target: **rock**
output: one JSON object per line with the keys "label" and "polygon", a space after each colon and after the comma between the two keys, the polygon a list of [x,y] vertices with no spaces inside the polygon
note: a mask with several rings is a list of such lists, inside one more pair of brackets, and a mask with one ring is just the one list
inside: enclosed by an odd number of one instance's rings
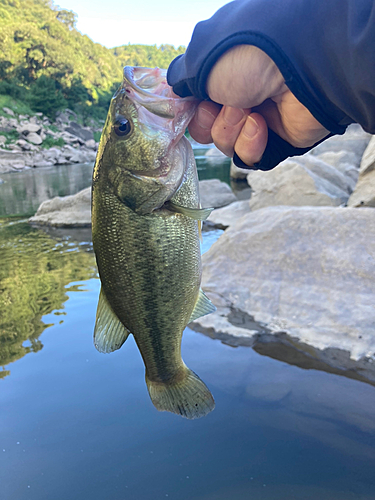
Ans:
{"label": "rock", "polygon": [[236,198],[228,184],[224,183],[217,179],[212,179],[208,180],[203,180],[199,182],[199,188],[200,194],[201,204],[203,208],[207,208],[211,207],[216,208],[222,207],[236,201]]}
{"label": "rock", "polygon": [[29,123],[40,124],[40,121],[37,116],[32,116],[29,121],[31,122]]}
{"label": "rock", "polygon": [[83,141],[87,141],[93,139],[94,139],[93,133],[91,130],[84,128],[80,125],[77,123],[73,121],[71,121],[68,127],[65,128],[65,131],[83,140]]}
{"label": "rock", "polygon": [[37,133],[31,132],[26,136],[26,140],[29,142],[33,143],[31,144],[39,145],[43,142],[41,137]]}
{"label": "rock", "polygon": [[18,145],[22,148],[22,150],[26,151],[30,151],[31,149],[31,144],[30,144],[26,141],[24,139],[20,139],[15,143]]}
{"label": "rock", "polygon": [[60,149],[56,147],[51,147],[53,148],[48,149],[43,152],[44,159],[53,163],[54,164],[59,164],[61,160],[65,160]]}
{"label": "rock", "polygon": [[234,224],[244,215],[250,212],[249,200],[243,200],[234,202],[222,208],[215,209],[210,215],[207,220],[208,225],[216,227],[220,229],[225,229],[230,226]]}
{"label": "rock", "polygon": [[317,158],[330,165],[334,167],[342,173],[346,178],[346,180],[351,192],[354,190],[356,184],[358,179],[359,169],[359,164],[360,160],[355,152],[344,150],[338,152],[328,151],[316,156]]}
{"label": "rock", "polygon": [[254,210],[270,206],[280,205],[297,206],[336,206],[346,203],[351,191],[351,183],[340,171],[317,158],[312,155],[305,155],[288,159],[278,165],[275,169],[266,172],[258,171],[249,171],[247,180],[253,191],[250,201],[250,208]]}
{"label": "rock", "polygon": [[0,136],[0,145],[4,145],[6,143],[7,139],[5,136],[1,135]]}
{"label": "rock", "polygon": [[89,140],[84,143],[86,148],[95,150],[96,148],[96,143],[94,139],[91,139]]}
{"label": "rock", "polygon": [[1,108],[3,109],[3,111],[12,116],[16,116],[15,115],[14,111],[6,107]]}
{"label": "rock", "polygon": [[200,318],[193,323],[195,329],[220,338],[225,341],[229,339],[248,339],[250,344],[258,335],[287,335],[314,348],[316,353],[334,366],[354,360],[375,359],[375,210],[368,208],[363,209],[323,207],[271,207],[246,214],[226,231],[203,257],[203,274],[202,287],[218,309],[215,313]]}
{"label": "rock", "polygon": [[33,123],[22,123],[19,128],[19,132],[20,132],[26,136],[31,133],[35,133],[39,134],[41,131],[41,127],[39,124]]}
{"label": "rock", "polygon": [[360,170],[360,175],[365,175],[375,170],[375,136],[372,136],[372,137],[364,153],[361,161]]}
{"label": "rock", "polygon": [[231,179],[238,180],[244,180],[246,179],[248,174],[249,174],[249,169],[240,168],[236,166],[232,159],[230,169],[230,175]]}
{"label": "rock", "polygon": [[93,150],[75,149],[73,153],[68,155],[70,163],[85,163],[93,161],[95,161],[96,155],[96,154]]}
{"label": "rock", "polygon": [[23,149],[16,144],[13,143],[8,145],[8,148],[14,151],[19,151],[19,153]]}
{"label": "rock", "polygon": [[24,163],[23,163],[14,163],[12,166],[14,170],[22,170],[30,168]]}
{"label": "rock", "polygon": [[91,186],[74,195],[63,197],[56,197],[50,200],[43,202],[38,209],[37,213],[28,220],[31,224],[48,225],[59,227],[89,227],[91,224]]}
{"label": "rock", "polygon": [[46,159],[41,158],[43,159],[37,160],[34,159],[33,163],[33,167],[37,168],[46,167],[54,166],[55,162],[46,160]]}
{"label": "rock", "polygon": [[357,124],[351,124],[343,135],[336,135],[326,140],[317,146],[308,153],[317,156],[318,156],[326,152],[334,152],[349,151],[355,154],[356,158],[355,163],[359,165],[364,151],[371,137],[371,135],[366,132]]}
{"label": "rock", "polygon": [[212,145],[205,153],[204,155],[208,163],[214,163],[218,161],[227,160],[228,158],[225,154],[220,151],[216,146]]}
{"label": "rock", "polygon": [[65,109],[67,110],[57,112],[56,117],[56,122],[61,124],[64,123],[69,123],[69,122],[72,117],[77,118],[77,117],[76,113],[69,109]]}
{"label": "rock", "polygon": [[353,207],[367,206],[371,207],[375,207],[375,136],[373,136],[370,141],[364,153],[360,167],[358,182],[353,193],[348,201],[348,206]]}
{"label": "rock", "polygon": [[0,150],[0,173],[10,172],[16,169],[19,169],[22,164],[23,169],[26,165],[26,162],[30,157],[24,153],[20,152],[4,150]]}

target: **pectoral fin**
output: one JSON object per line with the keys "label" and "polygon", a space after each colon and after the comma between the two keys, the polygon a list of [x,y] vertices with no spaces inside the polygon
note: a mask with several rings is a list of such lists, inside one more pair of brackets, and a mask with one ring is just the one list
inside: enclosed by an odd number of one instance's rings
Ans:
{"label": "pectoral fin", "polygon": [[120,348],[126,340],[130,333],[120,321],[112,309],[102,289],[101,289],[98,303],[94,333],[94,343],[96,348],[99,352],[106,353],[112,352]]}
{"label": "pectoral fin", "polygon": [[181,214],[193,219],[202,221],[207,219],[210,214],[213,210],[213,208],[194,208],[184,207],[177,204],[169,200],[165,205],[167,209],[177,213],[181,213]]}
{"label": "pectoral fin", "polygon": [[216,308],[204,293],[202,289],[200,289],[199,292],[198,298],[193,311],[189,320],[189,323],[194,320],[198,318],[213,312],[217,309]]}

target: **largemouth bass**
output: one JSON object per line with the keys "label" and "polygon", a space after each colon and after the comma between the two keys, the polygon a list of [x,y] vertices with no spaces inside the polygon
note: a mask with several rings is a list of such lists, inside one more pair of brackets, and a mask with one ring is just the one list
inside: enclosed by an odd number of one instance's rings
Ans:
{"label": "largemouth bass", "polygon": [[93,175],[92,206],[92,238],[102,286],[99,299],[94,336],[95,347],[101,352],[111,352],[121,347],[131,332],[134,337],[145,364],[147,389],[157,410],[174,412],[190,419],[204,416],[214,408],[214,400],[206,385],[183,362],[181,356],[181,343],[183,330],[189,322],[216,309],[200,289],[201,265],[198,223],[209,215],[211,209],[200,209],[196,165],[191,145],[184,136],[185,127],[196,109],[194,101],[175,97],[167,84],[164,70],[125,67],[123,84],[113,97],[99,147]]}

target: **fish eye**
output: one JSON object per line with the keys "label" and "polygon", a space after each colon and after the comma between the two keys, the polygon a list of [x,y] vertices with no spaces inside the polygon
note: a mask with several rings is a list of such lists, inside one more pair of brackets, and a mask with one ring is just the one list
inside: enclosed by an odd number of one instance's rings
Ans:
{"label": "fish eye", "polygon": [[114,126],[114,130],[117,136],[122,137],[126,136],[130,133],[132,129],[131,124],[125,117],[119,116],[116,120]]}

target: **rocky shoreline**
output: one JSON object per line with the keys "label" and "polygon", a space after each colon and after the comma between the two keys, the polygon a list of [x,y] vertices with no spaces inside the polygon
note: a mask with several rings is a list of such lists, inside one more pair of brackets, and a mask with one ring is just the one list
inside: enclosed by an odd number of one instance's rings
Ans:
{"label": "rocky shoreline", "polygon": [[[217,308],[216,312],[198,319],[191,324],[191,328],[231,345],[248,345],[282,360],[284,350],[289,363],[299,363],[375,384],[375,139],[357,126],[353,126],[342,136],[333,137],[302,157],[288,159],[270,172],[245,171],[239,172],[232,166],[233,177],[245,177],[252,190],[251,200],[237,200],[227,185],[215,179],[200,182],[202,207],[215,207],[206,224],[206,229],[215,228],[227,229],[203,257],[202,287]],[[30,222],[36,224],[64,227],[90,226],[90,187],[76,195],[44,202]]]}
{"label": "rocky shoreline", "polygon": [[102,124],[92,122],[92,127],[83,126],[78,123],[78,116],[72,111],[68,109],[58,114],[54,123],[41,113],[37,113],[33,116],[18,114],[8,108],[3,108],[4,116],[0,116],[0,174],[32,168],[46,167],[55,165],[94,162],[98,143],[95,139],[101,132]]}

